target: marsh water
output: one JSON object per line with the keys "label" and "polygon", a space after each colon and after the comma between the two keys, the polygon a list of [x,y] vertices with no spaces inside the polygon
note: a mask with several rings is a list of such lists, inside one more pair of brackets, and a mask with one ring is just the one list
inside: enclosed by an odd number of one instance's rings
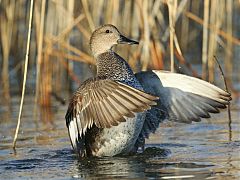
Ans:
{"label": "marsh water", "polygon": [[11,148],[16,124],[20,99],[17,97],[12,97],[10,111],[5,110],[9,107],[1,105],[0,110],[0,179],[117,179],[121,178],[128,179],[219,179],[240,179],[240,128],[239,117],[240,115],[239,106],[233,104],[232,117],[232,121],[229,122],[226,109],[220,114],[214,114],[211,119],[205,119],[198,123],[186,124],[177,123],[166,121],[160,125],[159,130],[147,140],[146,150],[137,154],[132,156],[97,158],[86,158],[78,160],[71,149],[64,118],[67,106],[56,102],[53,103],[52,113],[36,121],[33,117],[34,102],[32,96],[27,96],[25,100],[21,126],[16,151]]}

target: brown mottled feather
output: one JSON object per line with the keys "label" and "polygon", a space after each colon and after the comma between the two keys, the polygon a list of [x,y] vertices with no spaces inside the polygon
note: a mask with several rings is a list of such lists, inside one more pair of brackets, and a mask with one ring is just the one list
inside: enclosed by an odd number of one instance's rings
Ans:
{"label": "brown mottled feather", "polygon": [[157,104],[153,101],[158,99],[158,97],[153,96],[137,89],[131,87],[122,83],[97,77],[97,78],[89,79],[82,85],[74,95],[70,104],[66,115],[66,119],[70,122],[70,121],[74,120],[77,126],[80,137],[85,133],[87,128],[91,128],[94,123],[98,128],[109,128],[113,126],[116,126],[120,123],[126,121],[125,117],[134,117],[134,112],[142,112],[148,109],[150,109],[150,105]]}

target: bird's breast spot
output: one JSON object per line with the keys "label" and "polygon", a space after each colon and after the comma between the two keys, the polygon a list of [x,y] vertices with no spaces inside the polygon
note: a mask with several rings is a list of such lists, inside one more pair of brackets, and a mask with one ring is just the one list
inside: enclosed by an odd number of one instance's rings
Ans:
{"label": "bird's breast spot", "polygon": [[110,156],[121,153],[123,149],[125,149],[128,143],[129,138],[127,134],[121,133],[120,133],[116,136],[115,134],[115,137],[107,140],[99,147],[101,147],[96,154],[98,156]]}

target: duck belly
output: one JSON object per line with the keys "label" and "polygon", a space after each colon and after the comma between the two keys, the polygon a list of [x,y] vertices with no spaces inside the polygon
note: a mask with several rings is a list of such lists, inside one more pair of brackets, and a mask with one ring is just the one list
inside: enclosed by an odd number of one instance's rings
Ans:
{"label": "duck belly", "polygon": [[[88,146],[87,151],[91,151],[86,154],[90,154],[94,156],[113,156],[119,154],[127,154],[133,150],[136,141],[142,129],[146,114],[146,112],[142,112],[144,113],[137,113],[134,118],[127,118],[125,122],[120,123],[118,126],[114,126],[110,128],[105,128],[101,130],[101,131],[94,135],[94,140],[91,141],[93,142],[87,142]],[[88,141],[88,138],[86,138],[86,141]]]}

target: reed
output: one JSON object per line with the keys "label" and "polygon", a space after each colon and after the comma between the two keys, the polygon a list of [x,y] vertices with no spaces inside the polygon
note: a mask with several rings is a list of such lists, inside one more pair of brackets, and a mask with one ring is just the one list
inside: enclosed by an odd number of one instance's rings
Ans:
{"label": "reed", "polygon": [[170,52],[171,68],[171,72],[174,72],[174,44],[175,28],[175,20],[177,5],[177,0],[169,0],[168,3],[169,18],[169,22],[170,36]]}
{"label": "reed", "polygon": [[[39,37],[35,39],[37,39],[37,44],[38,48],[37,53],[36,71],[36,81],[35,98],[34,115],[34,116],[36,120],[37,110],[37,103],[39,98],[40,86],[39,88],[40,82],[40,75],[41,71],[42,57],[43,39],[44,29],[45,9],[46,5],[46,0],[42,0],[41,2],[41,6],[40,23],[36,19],[36,28],[39,29],[39,32],[36,34],[40,35],[36,37]],[[37,7],[35,8],[36,16],[37,18],[37,14],[39,14],[40,13],[36,10],[37,8]],[[36,2],[35,6],[37,4]]]}
{"label": "reed", "polygon": [[[224,66],[224,70],[227,77],[227,82],[231,84],[231,78],[233,73],[237,73],[233,66],[234,62],[239,68],[239,63],[235,63],[234,59],[233,49],[240,44],[239,38],[234,37],[239,30],[233,17],[239,14],[239,6],[234,6],[240,3],[236,0],[230,1],[214,0],[195,1],[183,0],[157,0],[153,1],[145,0],[132,0],[126,1],[104,0],[95,1],[93,0],[72,0],[68,1],[60,0],[40,0],[35,2],[35,9],[32,28],[34,33],[32,37],[30,50],[29,69],[32,74],[37,80],[33,87],[29,86],[29,93],[35,88],[35,99],[36,105],[35,110],[40,109],[37,107],[51,106],[52,94],[60,94],[71,91],[72,84],[79,84],[81,80],[86,78],[79,75],[76,70],[78,68],[82,75],[86,74],[89,70],[82,63],[94,66],[95,62],[91,55],[88,44],[91,33],[95,28],[102,24],[111,23],[115,25],[127,36],[140,41],[139,46],[121,46],[117,47],[120,54],[127,60],[134,71],[153,69],[169,69],[179,71],[179,65],[182,72],[196,76],[200,76],[205,79],[209,76],[209,81],[214,81],[215,77],[215,67],[213,57],[220,53],[224,60],[220,59]],[[29,12],[29,2],[26,0],[19,1],[11,0],[0,1],[0,16],[1,20],[0,31],[1,84],[4,95],[3,97],[10,98],[10,90],[14,88],[14,84],[10,87],[11,74],[17,74],[17,87],[22,84],[22,80],[24,53],[22,50],[26,45],[26,34],[28,19],[26,12]],[[202,73],[199,75],[192,65],[198,63],[202,68]],[[224,51],[220,50],[220,46],[224,47]],[[233,85],[228,86],[233,89]]]}
{"label": "reed", "polygon": [[209,74],[208,72],[209,77],[208,78],[210,82],[213,82],[214,80],[214,61],[213,57],[215,53],[216,49],[216,43],[217,33],[216,33],[219,28],[219,20],[218,16],[217,11],[218,0],[212,0],[210,4],[211,4],[210,15],[210,24],[214,25],[212,31],[210,31],[209,39],[208,54],[208,64]]}
{"label": "reed", "polygon": [[208,39],[208,32],[209,16],[209,0],[205,0],[204,3],[204,13],[203,30],[203,36],[202,53],[202,77],[205,81],[207,77],[207,55]]}
{"label": "reed", "polygon": [[[232,60],[232,55],[233,43],[229,40],[228,39],[226,43],[225,58],[224,62],[226,66],[225,69],[227,76],[226,76],[228,84],[232,87],[232,85],[230,85],[231,81],[231,76],[228,76],[232,74],[233,67]],[[232,27],[232,15],[233,5],[232,1],[226,1],[226,33],[230,36],[232,36],[233,32]]]}
{"label": "reed", "polygon": [[28,69],[29,52],[30,47],[31,31],[32,24],[33,8],[33,4],[34,0],[31,0],[30,8],[29,19],[28,33],[27,40],[26,54],[25,58],[24,75],[23,85],[22,89],[22,93],[20,105],[19,110],[18,121],[17,125],[13,142],[13,147],[15,150],[16,146],[16,143],[20,126],[21,121],[21,117],[23,105],[25,93],[26,81]]}
{"label": "reed", "polygon": [[1,34],[2,52],[2,69],[1,73],[2,77],[3,97],[5,98],[5,103],[6,101],[9,105],[10,97],[10,89],[9,75],[9,61],[11,46],[12,35],[14,27],[14,23],[15,5],[15,1],[11,0],[8,1],[2,2],[2,5],[6,7],[4,13],[2,13],[0,17],[1,23],[0,30]]}

